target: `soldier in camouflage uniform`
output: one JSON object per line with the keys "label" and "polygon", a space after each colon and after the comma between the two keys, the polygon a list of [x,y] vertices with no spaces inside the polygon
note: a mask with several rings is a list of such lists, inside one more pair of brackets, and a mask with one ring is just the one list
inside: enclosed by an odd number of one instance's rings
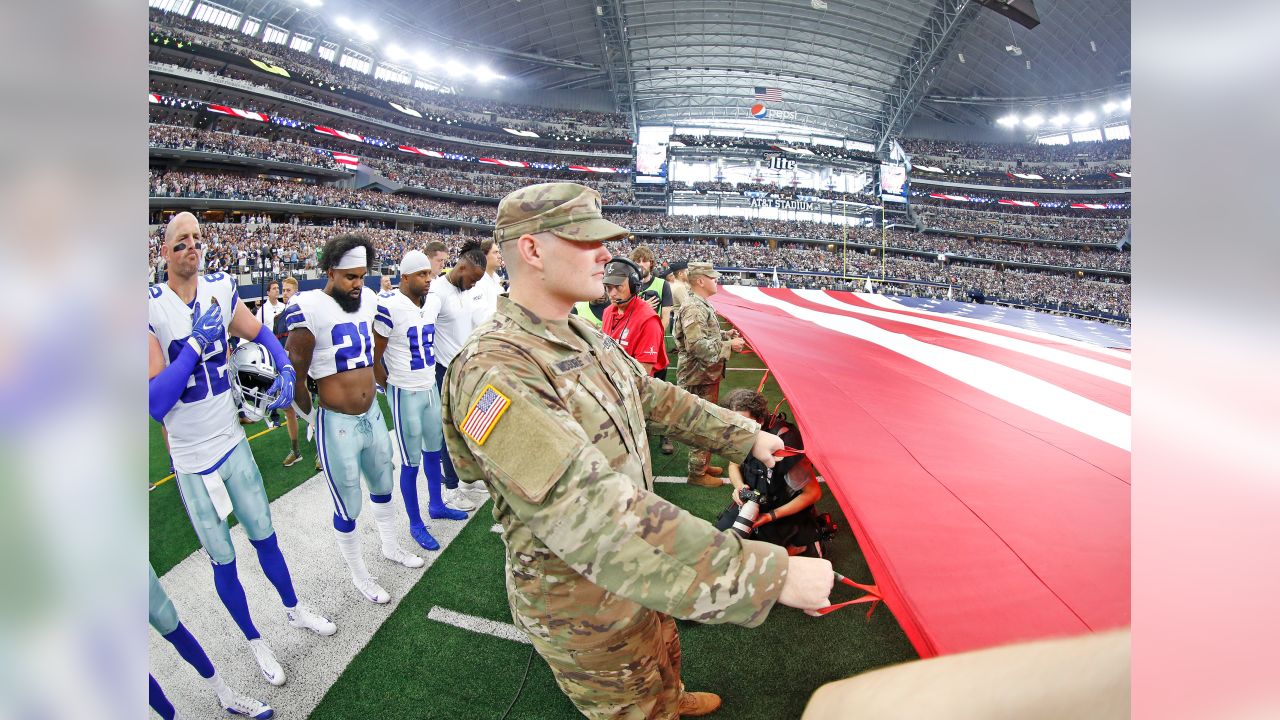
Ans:
{"label": "soldier in camouflage uniform", "polygon": [[[715,311],[707,299],[717,291],[716,279],[720,276],[708,262],[690,262],[686,268],[690,291],[677,313],[674,324],[673,335],[680,358],[677,377],[679,387],[712,403],[717,403],[720,383],[725,374],[726,362],[731,352],[742,350],[745,341],[734,331],[722,331]],[[688,454],[688,482],[695,485],[720,487],[723,468],[709,465],[710,453],[705,449],[691,447]]]}
{"label": "soldier in camouflage uniform", "polygon": [[664,422],[678,440],[744,459],[749,453],[770,466],[781,441],[751,421],[648,376],[633,359],[586,321],[568,314],[573,303],[600,297],[608,251],[603,242],[628,232],[602,218],[599,193],[573,183],[547,183],[520,189],[501,201],[495,233],[510,272],[510,296],[499,298],[496,316],[476,329],[448,370],[442,404],[445,437],[461,480],[483,480],[494,502],[493,516],[502,526],[506,552],[506,585],[514,622],[525,631],[569,698],[589,718],[673,718],[706,714],[720,706],[715,694],[684,692],[680,679],[680,646],[673,617],[711,623],[761,624],[776,602],[808,610],[826,605],[833,580],[826,560],[790,557],[780,548],[723,533],[654,494],[646,422]]}

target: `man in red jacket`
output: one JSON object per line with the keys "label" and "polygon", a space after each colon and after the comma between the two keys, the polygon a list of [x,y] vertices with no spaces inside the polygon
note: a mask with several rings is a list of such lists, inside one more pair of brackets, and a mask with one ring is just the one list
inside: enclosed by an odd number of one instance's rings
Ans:
{"label": "man in red jacket", "polygon": [[641,271],[634,263],[623,258],[615,258],[606,264],[603,282],[612,305],[604,312],[602,332],[618,342],[625,352],[642,364],[651,376],[667,367],[669,363],[665,348],[664,334],[661,320],[650,304],[642,300],[635,301],[641,282]]}

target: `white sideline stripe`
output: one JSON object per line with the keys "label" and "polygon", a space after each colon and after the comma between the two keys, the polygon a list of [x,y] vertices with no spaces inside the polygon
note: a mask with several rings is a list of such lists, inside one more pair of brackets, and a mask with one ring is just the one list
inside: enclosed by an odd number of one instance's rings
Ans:
{"label": "white sideline stripe", "polygon": [[[479,511],[471,512],[466,521],[425,521],[442,550],[425,552],[410,538],[398,486],[392,501],[397,509],[397,535],[401,546],[425,559],[425,568],[411,569],[386,561],[380,553],[380,540],[365,494],[356,529],[369,570],[392,597],[387,606],[370,603],[352,586],[348,569],[336,549],[332,526],[333,502],[326,480],[319,473],[271,503],[271,516],[300,601],[336,623],[339,631],[329,638],[286,626],[278,594],[265,577],[242,525],[238,524],[230,531],[241,579],[256,627],[268,642],[286,674],[286,684],[275,688],[265,682],[242,636],[214,591],[209,562],[201,549],[194,552],[160,578],[183,623],[193,633],[229,686],[271,705],[278,720],[306,720],[330,688],[413,587],[428,576],[432,565]],[[180,716],[199,718],[227,717],[206,685],[158,633],[149,632],[150,669]],[[399,454],[393,451],[394,477],[398,480]],[[259,465],[280,460],[260,453]],[[419,492],[423,514],[426,518],[426,492]]]}
{"label": "white sideline stripe", "polygon": [[[683,484],[687,483],[687,477],[683,476],[655,476],[655,483],[662,483]],[[727,477],[722,479],[722,484],[726,485],[731,484]],[[826,483],[822,476],[818,475],[817,479],[819,483]]]}
{"label": "white sideline stripe", "polygon": [[909,324],[977,341],[1048,361],[1127,386],[1132,386],[1131,371],[1105,362],[1054,348],[974,328],[941,322],[923,317],[862,308],[842,302],[819,290],[793,290],[799,297],[821,305],[857,314]]}
{"label": "white sideline stripe", "polygon": [[1082,341],[1073,338],[1021,327],[1014,325],[994,322],[983,319],[967,317],[951,313],[936,312],[909,307],[879,294],[854,293],[860,298],[870,303],[892,310],[903,311],[927,317],[938,316],[959,320],[965,323],[1005,330],[1039,339],[1066,344],[1087,351],[1127,361],[1132,359],[1131,354],[1111,348]]}
{"label": "white sideline stripe", "polygon": [[952,378],[1000,399],[1124,450],[1131,451],[1131,420],[1129,416],[1033,376],[982,358],[925,343],[901,334],[887,331],[855,318],[833,315],[800,307],[770,296],[755,288],[730,286],[727,290],[752,302],[779,308],[793,316],[831,330],[872,343],[936,370]]}
{"label": "white sideline stripe", "polygon": [[530,645],[531,643],[526,634],[512,624],[495,621],[449,610],[438,606],[432,606],[427,615],[428,619],[478,633]]}

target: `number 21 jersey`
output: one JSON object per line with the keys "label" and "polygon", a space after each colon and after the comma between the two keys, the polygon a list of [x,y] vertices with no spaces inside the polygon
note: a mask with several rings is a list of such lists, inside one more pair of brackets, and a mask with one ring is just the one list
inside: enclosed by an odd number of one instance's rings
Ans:
{"label": "number 21 jersey", "polygon": [[298,328],[307,328],[315,337],[314,351],[308,375],[317,380],[340,372],[372,366],[373,356],[372,329],[378,300],[376,292],[365,286],[362,290],[359,308],[354,313],[347,313],[322,289],[310,290],[296,294],[284,312],[286,326],[290,332]]}

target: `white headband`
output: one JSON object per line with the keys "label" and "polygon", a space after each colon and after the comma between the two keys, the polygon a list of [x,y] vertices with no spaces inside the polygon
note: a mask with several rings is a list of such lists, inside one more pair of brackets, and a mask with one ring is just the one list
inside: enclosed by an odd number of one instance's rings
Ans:
{"label": "white headband", "polygon": [[360,267],[367,267],[367,259],[365,246],[361,245],[357,246],[345,253],[333,268],[338,270],[355,268]]}
{"label": "white headband", "polygon": [[399,272],[402,276],[430,268],[430,264],[429,260],[425,254],[418,250],[411,250],[404,255],[399,265]]}

